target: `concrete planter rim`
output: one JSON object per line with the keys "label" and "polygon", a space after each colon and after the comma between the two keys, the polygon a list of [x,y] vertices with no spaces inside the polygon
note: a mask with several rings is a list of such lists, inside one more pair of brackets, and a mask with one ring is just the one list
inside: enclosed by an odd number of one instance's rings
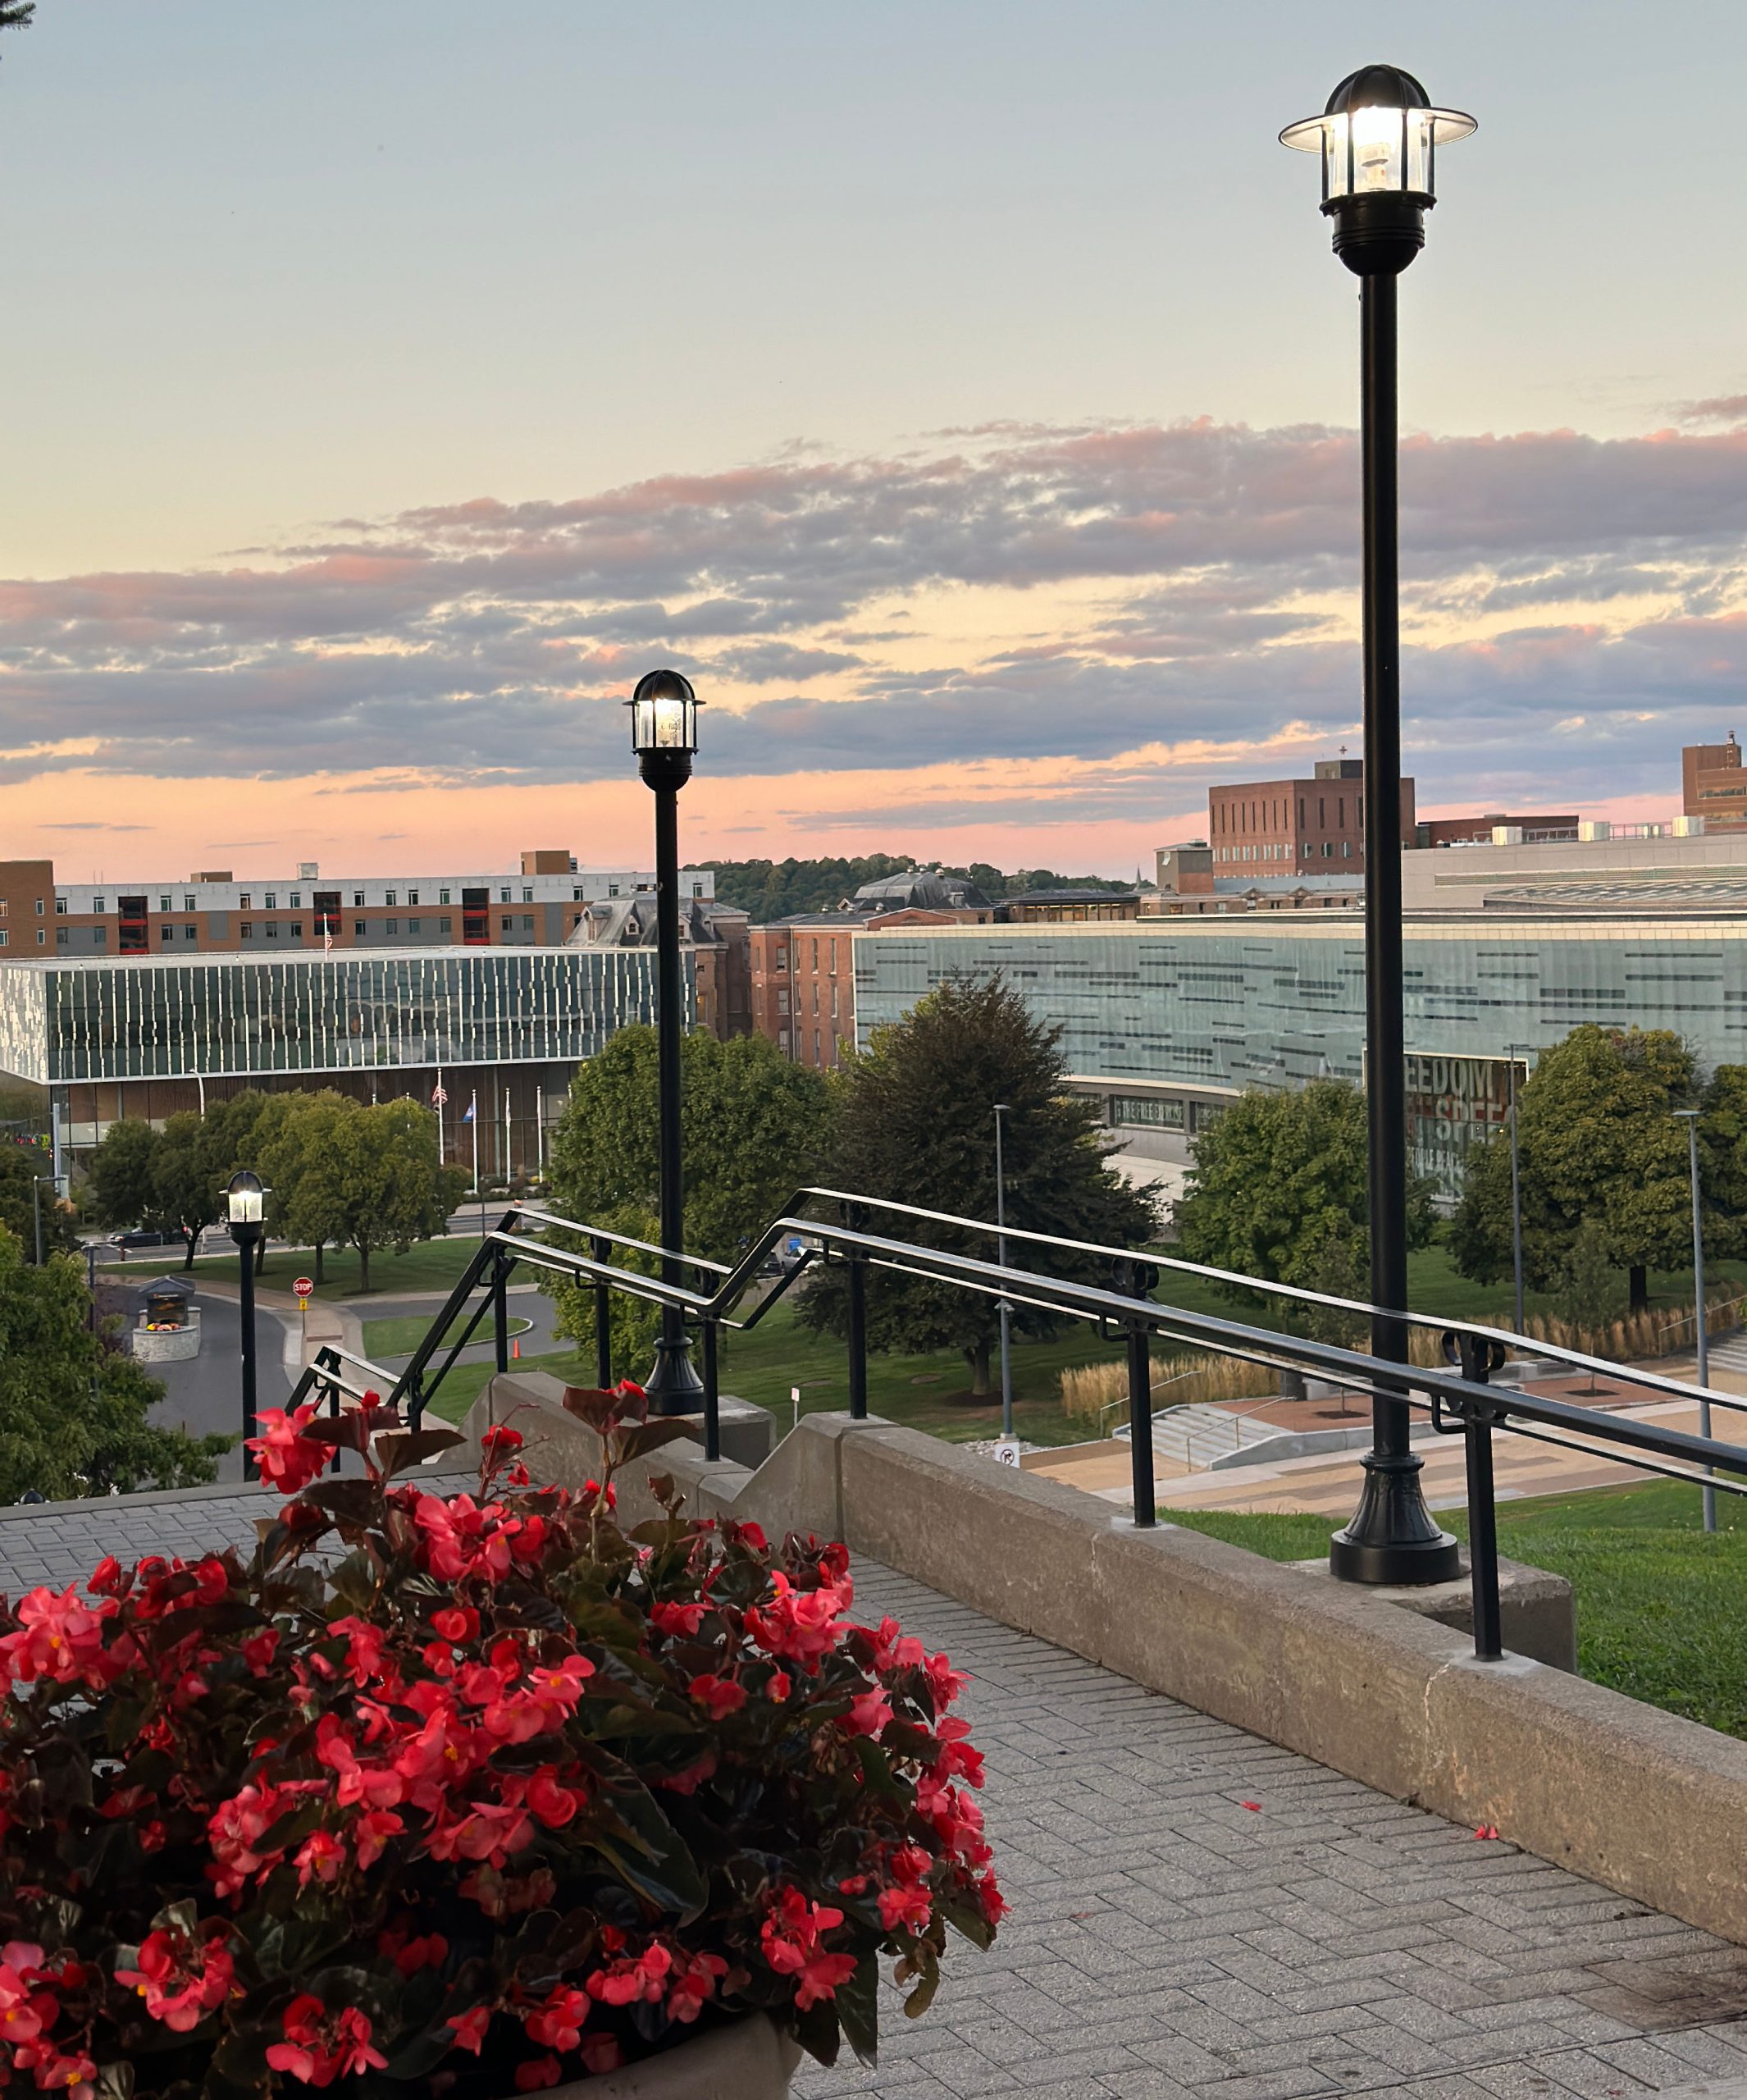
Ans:
{"label": "concrete planter rim", "polygon": [[802,2055],[799,2044],[761,2013],[747,2016],[620,2070],[562,2084],[548,2090],[542,2100],[787,2100],[792,2074]]}

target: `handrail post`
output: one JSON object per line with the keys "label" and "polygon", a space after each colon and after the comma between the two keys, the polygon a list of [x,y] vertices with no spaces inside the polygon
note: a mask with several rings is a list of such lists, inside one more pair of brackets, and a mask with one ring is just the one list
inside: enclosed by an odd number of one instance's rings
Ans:
{"label": "handrail post", "polygon": [[721,1458],[718,1354],[718,1322],[706,1315],[700,1322],[705,1461],[714,1463]]}
{"label": "handrail post", "polygon": [[[330,1383],[328,1391],[328,1410],[330,1419],[337,1422],[340,1417],[341,1406],[340,1392],[337,1383]],[[341,1457],[340,1447],[335,1444],[329,1471],[336,1475],[341,1471]]]}
{"label": "handrail post", "polygon": [[499,1375],[507,1372],[509,1363],[507,1298],[508,1264],[499,1249],[494,1258],[490,1285],[493,1303],[495,1369]]}
{"label": "handrail post", "polygon": [[[868,1418],[866,1312],[867,1266],[865,1256],[858,1249],[851,1249],[848,1258],[848,1328],[847,1335],[849,1415],[858,1422]],[[859,1220],[853,1206],[844,1206],[844,1223],[853,1229]]]}
{"label": "handrail post", "polygon": [[[1134,1523],[1138,1528],[1152,1528],[1156,1523],[1154,1455],[1151,1425],[1150,1331],[1144,1321],[1131,1321],[1127,1328],[1127,1357],[1131,1445],[1131,1466]],[[1130,1265],[1129,1281],[1132,1295],[1145,1296],[1147,1271],[1142,1263]]]}
{"label": "handrail post", "polygon": [[[1477,1404],[1464,1408],[1463,1422],[1469,1524],[1469,1552],[1475,1657],[1480,1661],[1498,1661],[1503,1658],[1492,1433],[1501,1411]],[[1503,1353],[1500,1346],[1479,1338],[1462,1335],[1458,1344],[1460,1367],[1465,1378],[1484,1387]]]}
{"label": "handrail post", "polygon": [[421,1427],[425,1406],[422,1372],[415,1369],[408,1382],[408,1420],[410,1428],[416,1430]]}
{"label": "handrail post", "polygon": [[[596,1384],[602,1391],[610,1388],[613,1382],[611,1335],[611,1296],[609,1286],[604,1279],[596,1278],[594,1286],[594,1317],[595,1336]],[[609,1244],[604,1239],[596,1238],[591,1239],[591,1253],[595,1261],[604,1264],[609,1258]]]}

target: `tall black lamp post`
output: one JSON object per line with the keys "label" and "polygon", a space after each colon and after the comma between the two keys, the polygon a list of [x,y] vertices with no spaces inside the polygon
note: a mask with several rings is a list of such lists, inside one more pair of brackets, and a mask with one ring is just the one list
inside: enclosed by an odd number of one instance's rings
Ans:
{"label": "tall black lamp post", "polygon": [[253,1467],[247,1440],[257,1434],[257,1373],[254,1299],[254,1253],[263,1231],[265,1191],[258,1176],[249,1170],[240,1170],[232,1176],[226,1193],[230,1231],[239,1250],[239,1295],[243,1435],[242,1467],[244,1481],[253,1477]]}
{"label": "tall black lamp post", "polygon": [[[641,679],[630,701],[633,748],[639,758],[641,776],[655,796],[658,960],[658,1075],[659,1123],[659,1202],[664,1282],[676,1285],[683,1282],[683,1176],[681,1122],[681,1050],[683,1012],[681,963],[677,806],[678,792],[690,778],[696,743],[697,700],[688,680],[672,669],[659,669]],[[652,1413],[678,1414],[701,1411],[705,1390],[693,1363],[682,1312],[664,1306],[654,1366],[645,1386]]]}
{"label": "tall black lamp post", "polygon": [[[1413,76],[1390,65],[1371,65],[1342,80],[1321,115],[1286,127],[1282,144],[1321,156],[1324,212],[1332,221],[1334,251],[1361,281],[1363,527],[1363,674],[1366,958],[1366,1041],[1371,1303],[1390,1310],[1373,1317],[1372,1349],[1378,1363],[1407,1361],[1407,1326],[1389,1313],[1407,1308],[1407,1166],[1401,888],[1401,783],[1398,553],[1396,280],[1424,245],[1424,213],[1435,204],[1435,148],[1471,135],[1475,120],[1458,112],[1434,108]],[[1357,1511],[1331,1541],[1331,1572],[1343,1579],[1376,1583],[1425,1583],[1451,1579],[1459,1572],[1457,1541],[1437,1527],[1424,1502],[1405,1398],[1380,1385],[1373,1400],[1373,1442]]]}

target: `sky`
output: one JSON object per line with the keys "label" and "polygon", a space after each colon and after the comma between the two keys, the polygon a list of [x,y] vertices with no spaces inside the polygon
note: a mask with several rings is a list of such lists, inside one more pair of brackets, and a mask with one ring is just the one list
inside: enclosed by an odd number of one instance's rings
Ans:
{"label": "sky", "polygon": [[642,670],[674,663],[707,703],[682,839],[691,860],[879,851],[1123,874],[1203,827],[1210,782],[1290,774],[1358,742],[1357,284],[1330,255],[1314,164],[1275,142],[1357,64],[1389,58],[1480,126],[1439,162],[1440,201],[1401,294],[1404,752],[1424,810],[1537,809],[1647,818],[1677,809],[1679,746],[1747,726],[1747,292],[1737,101],[1747,68],[1747,9],[1692,0],[1473,0],[1310,9],[1292,0],[47,0],[0,57],[0,858],[49,854],[64,877],[505,867],[522,847],[566,846],[588,865],[646,861],[650,822],[620,705]]}

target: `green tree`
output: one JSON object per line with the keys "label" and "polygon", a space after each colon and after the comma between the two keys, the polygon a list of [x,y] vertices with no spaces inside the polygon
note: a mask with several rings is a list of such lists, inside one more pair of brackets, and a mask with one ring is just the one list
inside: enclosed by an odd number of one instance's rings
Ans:
{"label": "green tree", "polygon": [[[1604,1226],[1593,1217],[1581,1223],[1562,1263],[1555,1285],[1559,1316],[1577,1331],[1577,1346],[1592,1354],[1599,1348],[1606,1326],[1617,1314],[1618,1286]],[[1594,1372],[1590,1373],[1588,1390],[1594,1390]]]}
{"label": "green tree", "polygon": [[[1006,1218],[1012,1226],[1109,1245],[1138,1248],[1149,1241],[1156,1226],[1152,1199],[1110,1169],[1092,1102],[1066,1093],[1059,1033],[1033,1019],[1021,997],[996,975],[982,980],[949,979],[844,1067],[836,1134],[826,1172],[831,1186],[974,1219],[995,1217],[994,1106],[1006,1103]],[[990,1392],[990,1354],[999,1332],[994,1299],[949,1284],[879,1270],[869,1276],[868,1340],[874,1349],[920,1352],[951,1347],[965,1355],[975,1395]],[[847,1326],[846,1284],[838,1271],[818,1274],[800,1300],[801,1317],[819,1329],[842,1335]],[[992,1237],[907,1220],[877,1220],[897,1236],[988,1259],[995,1251]],[[1035,1260],[1055,1274],[1109,1283],[1111,1264],[1097,1258],[1026,1253],[1021,1245],[1015,1261]],[[1021,1304],[1013,1312],[1015,1334],[1037,1337],[1052,1331],[1047,1314]]]}
{"label": "green tree", "polygon": [[[1553,1289],[1585,1221],[1598,1222],[1609,1261],[1628,1272],[1631,1310],[1644,1308],[1649,1268],[1685,1267],[1690,1253],[1690,1201],[1685,1132],[1672,1112],[1691,1101],[1695,1075],[1692,1052],[1672,1031],[1620,1030],[1586,1024],[1543,1054],[1518,1094],[1518,1144],[1525,1276],[1531,1288]],[[1479,1282],[1499,1282],[1512,1273],[1509,1144],[1502,1133],[1472,1162],[1449,1239],[1453,1257],[1462,1273]]]}
{"label": "green tree", "polygon": [[162,1128],[153,1177],[155,1208],[166,1226],[181,1231],[185,1238],[185,1268],[191,1271],[200,1232],[224,1214],[223,1189],[230,1172],[221,1146],[221,1132],[198,1113],[187,1110],[169,1116]]}
{"label": "green tree", "polygon": [[325,1251],[330,1244],[342,1244],[347,1236],[345,1206],[338,1180],[322,1169],[324,1155],[335,1140],[336,1125],[346,1115],[356,1113],[360,1104],[333,1089],[284,1095],[284,1112],[262,1138],[259,1169],[271,1193],[270,1210],[280,1238],[313,1249],[313,1281],[325,1281]]}
{"label": "green tree", "polygon": [[36,0],[0,0],[0,30],[25,27],[29,25],[34,14]]}
{"label": "green tree", "polygon": [[[1343,1080],[1323,1079],[1291,1091],[1246,1091],[1194,1144],[1191,1171],[1175,1212],[1180,1252],[1190,1260],[1264,1281],[1316,1288],[1314,1272],[1338,1239],[1353,1276],[1364,1276],[1370,1260],[1366,1107],[1362,1090]],[[1412,1177],[1408,1189],[1407,1231],[1410,1249],[1427,1244],[1435,1225],[1430,1178]],[[1235,1285],[1221,1287],[1242,1302],[1255,1302],[1257,1294]]]}
{"label": "green tree", "polygon": [[1699,1126],[1700,1174],[1707,1249],[1717,1257],[1739,1258],[1747,1253],[1747,1065],[1717,1066],[1705,1090]]}
{"label": "green tree", "polygon": [[431,1111],[408,1099],[365,1106],[354,1106],[335,1115],[319,1141],[310,1141],[299,1180],[299,1204],[332,1224],[331,1239],[352,1246],[359,1257],[359,1290],[369,1291],[371,1257],[387,1247],[404,1254],[415,1242],[440,1235],[467,1185],[464,1172],[440,1163],[437,1119]]}
{"label": "green tree", "polygon": [[78,1244],[72,1206],[56,1194],[51,1176],[52,1156],[40,1148],[0,1140],[0,1224],[17,1235],[29,1258],[34,1260],[39,1220],[44,1254],[72,1250]]}
{"label": "green tree", "polygon": [[162,1144],[160,1132],[144,1117],[127,1117],[112,1123],[103,1139],[89,1156],[86,1169],[88,1195],[98,1224],[117,1230],[158,1225],[162,1216],[158,1191],[158,1174]]}
{"label": "green tree", "polygon": [[31,1490],[52,1500],[153,1486],[166,1488],[208,1483],[216,1478],[216,1456],[231,1444],[225,1436],[193,1439],[185,1431],[151,1426],[148,1411],[164,1390],[107,1335],[89,1331],[90,1301],[80,1263],[58,1255],[38,1269],[27,1263],[16,1235],[0,1228],[0,1503],[15,1503]]}

